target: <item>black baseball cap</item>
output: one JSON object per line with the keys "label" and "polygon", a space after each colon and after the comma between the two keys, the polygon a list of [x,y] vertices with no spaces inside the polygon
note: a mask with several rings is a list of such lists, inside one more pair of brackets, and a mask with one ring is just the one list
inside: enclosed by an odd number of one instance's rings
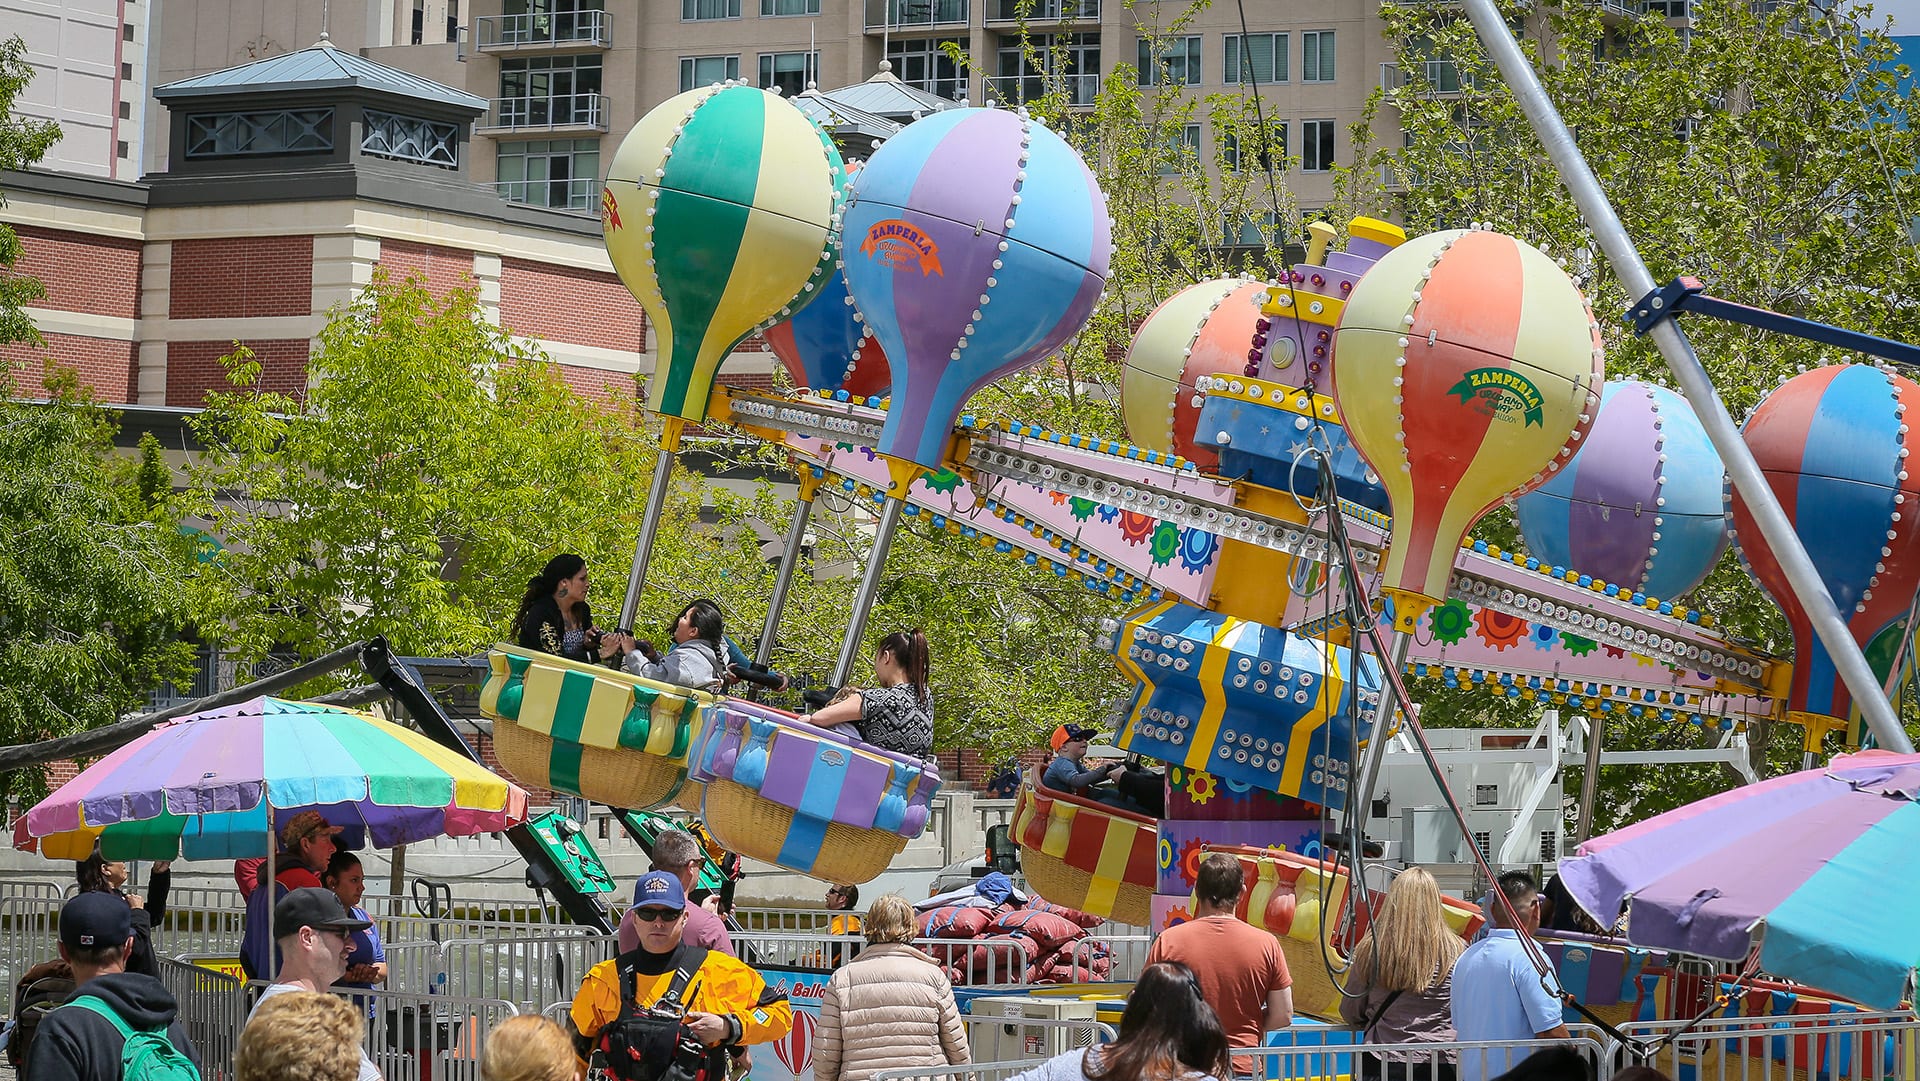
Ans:
{"label": "black baseball cap", "polygon": [[292,890],[275,904],[273,915],[273,936],[276,940],[296,934],[302,927],[349,932],[372,927],[371,921],[354,918],[332,891],[323,888],[308,887]]}
{"label": "black baseball cap", "polygon": [[70,949],[93,949],[105,946],[121,946],[133,936],[132,909],[126,900],[112,893],[102,891],[81,893],[66,901],[61,910],[59,921],[60,942]]}

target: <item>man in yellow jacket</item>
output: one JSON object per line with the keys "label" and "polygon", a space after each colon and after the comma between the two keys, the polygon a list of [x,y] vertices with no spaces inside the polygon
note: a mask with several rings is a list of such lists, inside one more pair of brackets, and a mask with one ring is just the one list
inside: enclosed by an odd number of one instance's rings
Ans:
{"label": "man in yellow jacket", "polygon": [[642,1010],[666,996],[681,969],[692,971],[683,997],[686,1029],[710,1050],[707,1081],[721,1081],[726,1075],[725,1065],[730,1051],[752,1044],[771,1042],[785,1036],[793,1026],[792,1008],[785,996],[770,989],[759,974],[743,962],[719,952],[683,944],[686,902],[683,886],[675,875],[652,871],[639,879],[635,893],[640,945],[634,953],[602,962],[589,971],[574,999],[570,1017],[580,1038],[575,1045],[583,1060],[598,1043],[601,1031],[621,1017],[622,997],[618,972],[624,959],[635,974],[634,999]]}

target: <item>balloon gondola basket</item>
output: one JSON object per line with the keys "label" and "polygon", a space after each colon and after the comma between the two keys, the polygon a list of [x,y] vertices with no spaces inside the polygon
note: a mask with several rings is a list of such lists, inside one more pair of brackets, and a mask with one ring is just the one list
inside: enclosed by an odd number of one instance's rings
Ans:
{"label": "balloon gondola basket", "polygon": [[878,877],[928,822],[931,800],[942,784],[936,763],[906,757],[803,723],[789,713],[730,698],[719,703],[701,734],[691,760],[690,777],[704,788],[699,811],[716,840],[728,850],[839,884],[860,884]]}
{"label": "balloon gondola basket", "polygon": [[1151,902],[1157,878],[1155,819],[1043,787],[1037,767],[1022,784],[1014,812],[1012,836],[1021,849],[1021,868],[1032,890],[1047,900],[1127,924],[1142,926],[1151,924]]}
{"label": "balloon gondola basket", "polygon": [[535,651],[500,644],[489,655],[489,675],[481,693],[481,712],[493,721],[494,750],[501,768],[525,785],[567,793],[619,808],[650,809],[698,796],[697,787],[686,784],[688,756],[703,714],[716,699],[702,693]]}

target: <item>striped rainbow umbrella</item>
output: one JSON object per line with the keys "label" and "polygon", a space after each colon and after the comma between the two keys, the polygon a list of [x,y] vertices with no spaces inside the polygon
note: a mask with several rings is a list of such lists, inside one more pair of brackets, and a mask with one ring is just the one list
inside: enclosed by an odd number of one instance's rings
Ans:
{"label": "striped rainbow umbrella", "polygon": [[1628,939],[1635,944],[1738,962],[1757,946],[1761,968],[1773,976],[1800,981],[1875,1008],[1897,1007],[1920,958],[1920,927],[1909,904],[1917,885],[1911,854],[1920,843],[1920,756],[1873,751],[1836,757],[1829,766],[1776,777],[1710,797],[1584,843],[1559,869],[1568,890],[1582,907],[1606,922],[1628,904]]}
{"label": "striped rainbow umbrella", "polygon": [[85,859],[98,838],[107,859],[227,859],[267,856],[270,813],[274,832],[301,811],[317,810],[338,827],[348,847],[388,847],[435,838],[501,831],[526,819],[527,795],[523,789],[418,733],[358,711],[263,697],[164,724],[94,763],[22,817],[15,829],[16,848],[37,848],[48,858]]}

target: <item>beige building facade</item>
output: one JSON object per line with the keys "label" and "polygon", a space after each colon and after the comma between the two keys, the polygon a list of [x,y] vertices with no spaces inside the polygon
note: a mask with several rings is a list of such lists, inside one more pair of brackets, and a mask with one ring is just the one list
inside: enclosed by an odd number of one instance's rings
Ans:
{"label": "beige building facade", "polygon": [[[218,0],[157,0],[150,63],[150,85],[160,85],[312,45],[324,34],[339,47],[487,99],[491,107],[476,124],[468,174],[506,199],[589,214],[597,209],[599,179],[623,135],[647,109],[684,89],[731,77],[797,94],[811,83],[828,90],[872,78],[884,60],[903,82],[949,100],[1018,102],[1042,84],[1018,52],[1022,28],[1067,62],[1060,70],[1076,103],[1090,106],[1100,81],[1122,66],[1136,72],[1145,58],[1142,28],[1170,24],[1187,10],[1184,2],[1140,3],[1129,9],[1117,0],[645,0],[329,0],[328,4]],[[1192,15],[1162,51],[1170,82],[1191,95],[1244,91],[1256,82],[1268,115],[1287,122],[1288,169],[1283,178],[1303,208],[1321,207],[1332,194],[1331,165],[1352,160],[1347,133],[1392,57],[1373,3],[1352,0],[1244,0],[1245,35],[1240,4],[1216,2]],[[145,111],[145,172],[165,169],[167,113],[150,102]],[[949,56],[949,43],[967,56],[964,66]],[[1217,147],[1198,147],[1209,161]]]}

